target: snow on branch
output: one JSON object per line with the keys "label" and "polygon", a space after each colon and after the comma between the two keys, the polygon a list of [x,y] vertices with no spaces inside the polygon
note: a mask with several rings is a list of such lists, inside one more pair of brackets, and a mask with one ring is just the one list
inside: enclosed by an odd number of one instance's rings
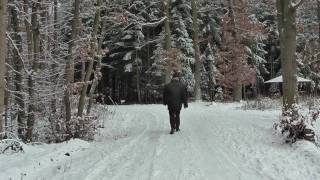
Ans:
{"label": "snow on branch", "polygon": [[302,5],[305,0],[291,0],[290,3],[290,7],[296,9],[300,6]]}
{"label": "snow on branch", "polygon": [[158,43],[159,41],[159,39],[154,39],[156,40],[152,40],[148,41],[145,43],[139,46],[135,47],[135,49],[140,50],[146,46],[153,43]]}
{"label": "snow on branch", "polygon": [[164,22],[167,18],[168,17],[164,17],[158,21],[152,22],[150,22],[142,24],[143,27],[156,27],[160,24]]}
{"label": "snow on branch", "polygon": [[[28,75],[29,73],[29,72],[26,68],[23,58],[23,57],[20,53],[19,49],[14,41],[10,36],[8,32],[6,32],[6,35],[9,41],[10,41],[18,55],[20,60],[21,60],[23,65],[23,69],[27,72]],[[7,67],[9,64],[6,63]],[[15,71],[16,73],[18,72],[16,71]],[[13,67],[12,69],[14,69]]]}

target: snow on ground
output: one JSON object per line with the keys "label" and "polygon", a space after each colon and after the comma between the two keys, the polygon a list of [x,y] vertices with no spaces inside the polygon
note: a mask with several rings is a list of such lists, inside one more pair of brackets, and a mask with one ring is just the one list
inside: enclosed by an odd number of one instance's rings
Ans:
{"label": "snow on ground", "polygon": [[31,146],[26,146],[24,153],[9,155],[0,155],[0,180],[7,180],[132,180],[258,180],[299,180],[320,180],[320,151],[314,144],[303,141],[297,143],[291,147],[282,143],[273,133],[272,126],[274,121],[279,118],[280,111],[243,111],[238,108],[241,104],[215,104],[208,106],[203,103],[192,103],[188,109],[182,111],[181,118],[181,131],[173,135],[169,134],[169,123],[167,109],[161,105],[141,105],[119,106],[116,114],[113,119],[105,120],[105,128],[99,130],[99,134],[94,142],[87,142],[80,140],[73,140],[59,144]]}

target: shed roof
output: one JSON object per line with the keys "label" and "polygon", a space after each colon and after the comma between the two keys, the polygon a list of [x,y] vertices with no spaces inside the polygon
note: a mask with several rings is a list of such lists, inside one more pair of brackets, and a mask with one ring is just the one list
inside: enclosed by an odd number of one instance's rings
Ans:
{"label": "shed roof", "polygon": [[[275,78],[269,80],[264,83],[282,83],[283,81],[282,75],[280,76],[279,76]],[[311,82],[311,80],[300,77],[297,77],[297,81],[300,82]]]}

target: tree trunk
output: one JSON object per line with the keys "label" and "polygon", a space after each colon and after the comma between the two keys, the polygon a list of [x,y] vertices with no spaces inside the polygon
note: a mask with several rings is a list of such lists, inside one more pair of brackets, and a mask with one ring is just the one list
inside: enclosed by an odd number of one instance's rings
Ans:
{"label": "tree trunk", "polygon": [[[168,51],[171,49],[171,38],[170,21],[170,12],[171,0],[164,0],[164,13],[166,17],[165,24],[165,44],[164,48],[167,52]],[[167,62],[166,65],[165,78],[165,82],[166,84],[170,82],[171,78],[171,73],[172,69],[171,62]]]}
{"label": "tree trunk", "polygon": [[200,57],[199,40],[199,36],[198,38],[199,30],[198,20],[197,11],[197,0],[191,0],[192,15],[193,25],[193,43],[195,51],[195,88],[194,92],[195,96],[195,100],[197,101],[201,100],[201,61]]}
{"label": "tree trunk", "polygon": [[233,89],[233,100],[239,102],[241,101],[242,97],[242,85],[240,84],[238,84],[234,86]]}
{"label": "tree trunk", "polygon": [[[31,27],[32,27],[31,23],[29,22],[27,16],[24,21],[25,29],[26,29],[27,39],[27,44],[28,50],[27,55],[26,55],[29,62],[31,62],[33,57],[32,58],[33,52],[33,46],[32,31]],[[24,12],[24,14],[29,14],[29,0],[24,0],[23,6]]]}
{"label": "tree trunk", "polygon": [[[320,50],[320,0],[317,0],[317,4],[318,8],[317,6],[318,10],[318,45]],[[319,54],[318,57],[320,56]]]}
{"label": "tree trunk", "polygon": [[[3,126],[3,115],[4,105],[5,85],[5,68],[6,48],[6,31],[7,23],[6,25],[7,9],[7,0],[1,0],[0,5],[0,78],[1,76],[0,83],[0,133],[4,131]],[[0,139],[2,139],[2,137],[0,134]]]}
{"label": "tree trunk", "polygon": [[[91,109],[93,102],[93,96],[97,86],[102,77],[101,71],[102,65],[101,66],[102,54],[101,52],[102,48],[102,44],[104,40],[103,36],[105,33],[104,31],[101,33],[102,37],[100,37],[97,50],[98,56],[98,60],[94,74],[94,77],[93,82],[90,89],[89,96],[88,94],[89,101],[87,109],[87,114],[90,114]],[[103,21],[101,24],[101,28],[103,29],[105,28],[105,24]]]}
{"label": "tree trunk", "polygon": [[90,79],[92,73],[94,61],[96,55],[97,49],[97,34],[99,29],[100,21],[100,12],[102,0],[97,0],[97,9],[95,13],[94,23],[93,26],[93,30],[91,38],[91,46],[90,52],[89,63],[85,77],[84,82],[83,88],[82,89],[78,107],[78,112],[77,116],[82,117],[84,108],[85,102],[86,93],[88,88],[88,83]]}
{"label": "tree trunk", "polygon": [[[26,31],[27,39],[27,55],[26,55],[28,62],[30,62],[31,63],[34,59],[33,54],[34,49],[32,25],[32,21],[30,24],[28,16],[26,17],[25,18],[24,23]],[[29,103],[27,106],[28,115],[26,123],[20,124],[20,126],[19,128],[22,133],[23,131],[23,134],[19,136],[25,141],[27,140],[27,124],[29,120],[29,123],[31,118],[32,120],[32,115],[30,115],[30,104],[34,102],[31,102],[31,94],[29,93],[32,93],[30,87],[32,82],[31,78],[32,74],[28,74],[28,78],[27,76],[28,82],[28,87]],[[29,14],[30,14],[29,10],[29,6],[30,4],[29,0],[24,0],[23,6],[24,14],[28,15]],[[34,19],[37,16],[33,16]]]}
{"label": "tree trunk", "polygon": [[[54,42],[55,42],[53,46],[53,55],[54,59],[57,59],[58,57],[58,37],[58,4],[58,0],[54,0],[54,18],[53,22],[54,26]],[[56,106],[56,89],[54,88],[52,88],[52,92],[53,96],[51,100],[51,110],[52,114],[55,114],[56,112],[57,107]],[[52,73],[56,73],[57,71],[57,66],[56,62],[52,62],[51,69]],[[57,84],[57,76],[53,76],[52,80],[53,84]]]}
{"label": "tree trunk", "polygon": [[28,109],[27,130],[25,140],[28,141],[32,141],[33,126],[34,126],[35,119],[36,105],[35,106],[36,101],[35,80],[39,66],[40,46],[40,35],[38,18],[38,14],[39,2],[32,2],[32,15],[31,19],[32,29],[33,52],[32,71],[28,78],[28,86],[29,90],[28,91],[30,100],[28,108]]}
{"label": "tree trunk", "polygon": [[[7,90],[5,90],[4,101],[4,107],[5,105],[4,111],[6,111],[2,114],[4,114],[4,126],[5,126],[3,130],[13,132],[12,129],[12,122],[13,118],[11,118],[10,113],[11,115],[11,110],[12,108],[10,107],[11,101],[11,95],[9,91]],[[5,70],[5,80],[7,85],[6,85],[9,90],[8,85],[11,84],[12,80],[12,78],[10,78],[10,72],[7,67]],[[8,62],[8,60],[7,58],[6,63],[9,63],[11,62]],[[8,130],[8,126],[11,126],[10,127],[10,130]],[[10,23],[11,22],[6,23],[9,25]],[[9,48],[7,45],[7,49]],[[10,123],[10,125],[9,125],[9,121]]]}
{"label": "tree trunk", "polygon": [[81,63],[81,75],[80,82],[84,82],[85,81],[86,71],[86,63],[87,62],[83,61]]}
{"label": "tree trunk", "polygon": [[[228,0],[228,4],[230,12],[230,16],[233,29],[232,31],[232,35],[235,40],[234,42],[236,43],[240,41],[238,36],[237,25],[236,26],[237,18],[236,20],[237,15],[236,13],[237,9],[233,8],[239,6],[238,9],[240,6],[239,1],[236,1]],[[239,79],[233,86],[233,100],[238,102],[242,100],[242,84]],[[234,60],[236,60],[235,58]],[[235,68],[237,68],[236,66]],[[238,13],[239,15],[239,12]],[[236,48],[236,45],[235,46]]]}
{"label": "tree trunk", "polygon": [[72,83],[74,78],[74,61],[73,57],[75,42],[75,41],[78,34],[79,23],[78,25],[80,13],[80,0],[75,0],[74,3],[74,7],[72,24],[71,31],[71,39],[69,43],[68,56],[66,62],[66,71],[64,99],[65,108],[66,116],[66,128],[68,136],[67,139],[72,137],[71,136],[70,124],[71,116],[71,111],[70,92],[70,83]]}
{"label": "tree trunk", "polygon": [[18,106],[17,120],[18,124],[18,134],[19,138],[24,138],[24,134],[25,118],[25,100],[23,94],[23,60],[20,56],[23,50],[22,49],[22,39],[20,35],[19,24],[18,13],[15,7],[10,8],[12,20],[11,21],[13,32],[13,38],[12,38],[15,43],[16,48],[14,48],[13,53],[13,62],[15,70],[14,79],[14,84],[16,93],[15,96],[15,100]]}
{"label": "tree trunk", "polygon": [[[214,59],[210,59],[208,63],[209,69],[208,67],[209,71],[209,87],[210,101],[213,102],[214,98],[214,87],[215,85],[214,72],[213,68],[214,64]],[[207,47],[209,51],[209,54],[213,57],[214,53],[213,55],[213,50],[210,42],[208,42],[208,47]]]}
{"label": "tree trunk", "polygon": [[[316,57],[319,63],[320,61],[320,0],[317,0],[318,18],[318,49],[317,53],[318,53]],[[317,93],[319,89],[320,88],[315,88],[315,95],[318,96],[318,93]],[[318,80],[317,84],[318,84],[320,83]],[[314,87],[319,87],[317,86],[316,86]]]}
{"label": "tree trunk", "polygon": [[298,7],[292,7],[290,0],[278,0],[277,3],[278,19],[278,23],[280,38],[281,59],[283,79],[283,105],[285,110],[291,109],[293,104],[296,103],[297,87],[297,67],[295,54],[296,50],[296,21],[295,23],[296,9]]}
{"label": "tree trunk", "polygon": [[[320,53],[319,55],[320,51],[320,0],[317,1],[318,9],[318,53],[317,57],[320,62]],[[315,96],[319,96],[318,95],[319,88],[315,88]],[[315,87],[319,87],[318,86],[320,82],[318,81]]]}
{"label": "tree trunk", "polygon": [[137,91],[138,103],[141,104],[142,103],[141,96],[140,80],[140,72],[138,62],[135,63],[137,63],[136,66],[136,71],[137,81],[136,79],[137,83],[136,81]]}
{"label": "tree trunk", "polygon": [[242,88],[243,90],[242,89],[243,99],[246,100],[248,99],[247,94],[247,90],[245,85],[244,84]]}
{"label": "tree trunk", "polygon": [[101,72],[100,74],[101,68],[101,59],[99,56],[98,63],[96,69],[94,73],[94,77],[93,82],[90,89],[89,94],[88,96],[89,100],[87,108],[87,115],[89,115],[92,107],[93,101],[93,97],[95,90],[98,85],[99,81],[101,78]]}

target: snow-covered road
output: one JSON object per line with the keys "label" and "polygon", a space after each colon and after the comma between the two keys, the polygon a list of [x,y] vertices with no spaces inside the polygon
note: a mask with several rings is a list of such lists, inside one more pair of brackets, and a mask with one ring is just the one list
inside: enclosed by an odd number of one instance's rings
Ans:
{"label": "snow-covered road", "polygon": [[[161,105],[135,105],[118,107],[118,113],[113,120],[105,120],[105,128],[101,129],[96,141],[90,143],[79,140],[73,140],[67,143],[26,147],[26,152],[18,155],[0,155],[0,179],[47,180],[158,180],[266,180],[272,179],[277,180],[320,180],[320,152],[313,144],[306,142],[299,142],[292,147],[283,144],[273,135],[272,124],[279,116],[279,111],[242,111],[236,108],[239,104],[215,104],[207,107],[204,103],[190,104],[188,109],[181,111],[181,131],[173,135],[169,134],[170,127],[166,108]],[[69,152],[70,156],[64,154]]]}

